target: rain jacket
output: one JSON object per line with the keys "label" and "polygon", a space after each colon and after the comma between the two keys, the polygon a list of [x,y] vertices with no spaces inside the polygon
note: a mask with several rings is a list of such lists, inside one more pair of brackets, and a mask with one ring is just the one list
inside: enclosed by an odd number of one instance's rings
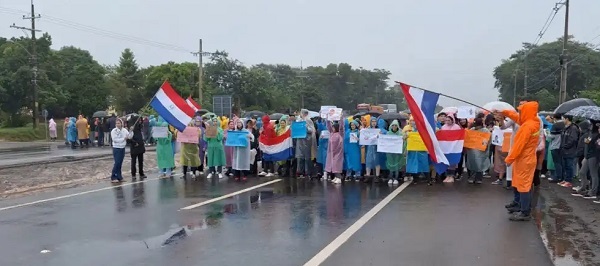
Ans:
{"label": "rain jacket", "polygon": [[89,135],[87,131],[88,123],[87,119],[83,118],[84,117],[80,115],[77,121],[76,122],[76,126],[78,134],[78,139],[80,140],[84,140],[89,138]]}
{"label": "rain jacket", "polygon": [[77,141],[78,133],[76,126],[76,119],[73,117],[71,117],[67,126],[67,132],[68,130],[67,137],[68,142],[75,142]]}
{"label": "rain jacket", "polygon": [[579,126],[581,133],[581,135],[578,141],[577,152],[577,157],[581,157],[585,156],[586,152],[586,145],[585,140],[589,135],[590,137],[591,124],[588,120],[584,120],[577,125]]}
{"label": "rain jacket", "polygon": [[[194,167],[198,167],[202,164],[201,163],[199,156],[199,148],[198,144],[194,143],[181,143],[180,162],[180,164],[184,166]],[[191,127],[195,127],[194,122],[192,122],[187,126]],[[198,132],[198,138],[202,135],[202,131],[200,129]]]}
{"label": "rain jacket", "polygon": [[[235,170],[243,170],[250,171],[250,166],[252,162],[251,151],[251,142],[254,141],[254,136],[251,131],[245,128],[243,121],[235,117],[234,121],[235,131],[242,131],[248,133],[248,143],[246,147],[233,147],[234,151],[233,156],[232,168]],[[242,123],[242,129],[238,129],[237,126],[238,123]]]}
{"label": "rain jacket", "polygon": [[[375,145],[366,145],[365,149],[366,151],[365,160],[366,168],[370,169],[374,169],[378,166],[381,166],[380,154],[377,151],[377,146]],[[371,121],[371,126],[374,122],[377,123],[377,118],[372,116]]]}
{"label": "rain jacket", "polygon": [[317,122],[317,129],[320,133],[319,135],[318,146],[317,159],[316,157],[317,163],[323,164],[323,169],[325,169],[326,160],[327,158],[327,154],[328,144],[329,138],[324,136],[322,132],[327,131],[327,127],[326,123],[327,123],[325,120],[321,119],[321,120]]}
{"label": "rain jacket", "polygon": [[359,124],[357,121],[353,121],[350,123],[356,125],[354,130],[350,130],[350,124],[345,128],[344,141],[344,159],[345,169],[348,171],[353,171],[357,174],[360,174],[362,170],[361,159],[361,149],[358,141],[351,143],[350,138],[351,140],[351,135],[355,135],[358,139],[360,135],[359,128]]}
{"label": "rain jacket", "polygon": [[300,121],[304,120],[306,123],[307,133],[306,138],[300,139],[296,139],[296,144],[295,157],[299,159],[311,160],[313,147],[313,143],[315,138],[315,126],[312,120],[308,116],[305,118],[299,118]]}
{"label": "rain jacket", "polygon": [[515,136],[513,144],[508,155],[505,160],[508,165],[512,165],[512,186],[516,188],[518,192],[525,193],[529,192],[532,187],[533,178],[537,163],[536,152],[539,140],[540,128],[540,122],[537,116],[538,106],[538,102],[527,102],[519,106],[520,114],[511,111],[511,119],[518,122],[520,127]]}
{"label": "rain jacket", "polygon": [[339,123],[339,131],[335,133],[331,121],[327,121],[327,127],[330,133],[326,162],[325,171],[331,173],[342,173],[343,168],[344,152],[344,125]]}
{"label": "rain jacket", "polygon": [[[159,169],[169,169],[175,167],[173,152],[173,147],[171,142],[172,136],[171,132],[167,131],[168,135],[166,138],[157,138],[155,139],[157,143],[156,149],[157,161],[157,165]],[[168,127],[168,123],[164,121],[164,119],[159,116],[157,121],[155,127]]]}
{"label": "rain jacket", "polygon": [[129,144],[130,148],[130,154],[133,155],[137,155],[145,153],[145,149],[144,140],[142,134],[142,125],[138,123],[130,133],[130,138],[126,139]]}
{"label": "rain jacket", "polygon": [[[387,153],[386,155],[387,159],[386,161],[386,165],[389,170],[393,172],[398,172],[405,165],[406,161],[407,160],[403,157],[404,152],[401,154]],[[399,120],[393,120],[389,127],[388,131],[386,133],[387,135],[391,135],[402,136],[402,130],[398,121]],[[394,125],[398,126],[397,127],[397,131],[396,132],[392,131],[392,126]]]}
{"label": "rain jacket", "polygon": [[561,151],[564,158],[575,158],[577,155],[577,149],[579,138],[580,132],[579,128],[576,124],[572,123],[562,131],[561,138]]}
{"label": "rain jacket", "polygon": [[218,118],[214,118],[209,122],[210,126],[217,127],[217,135],[214,137],[210,137],[204,136],[204,139],[207,143],[207,150],[206,154],[207,158],[207,166],[210,167],[226,166],[226,160],[223,143],[223,138],[224,134],[222,129],[219,125]]}

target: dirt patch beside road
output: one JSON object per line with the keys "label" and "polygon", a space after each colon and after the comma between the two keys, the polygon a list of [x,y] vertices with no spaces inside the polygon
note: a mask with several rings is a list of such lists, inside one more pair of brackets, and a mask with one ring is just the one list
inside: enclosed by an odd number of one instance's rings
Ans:
{"label": "dirt patch beside road", "polygon": [[[70,188],[102,182],[109,182],[110,173],[113,165],[113,161],[112,157],[103,157],[99,158],[78,161],[55,163],[42,163],[34,165],[4,169],[0,169],[0,198],[17,197],[28,195],[36,192],[66,188]],[[154,152],[147,152],[144,157],[144,168],[147,175],[156,172],[156,156]],[[126,154],[123,166],[123,176],[128,179],[131,177],[130,170],[130,156]]]}

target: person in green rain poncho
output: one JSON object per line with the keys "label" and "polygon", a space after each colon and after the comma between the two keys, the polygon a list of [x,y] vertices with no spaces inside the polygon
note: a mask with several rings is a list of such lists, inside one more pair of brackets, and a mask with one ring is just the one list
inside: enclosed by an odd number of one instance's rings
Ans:
{"label": "person in green rain poncho", "polygon": [[[168,135],[164,138],[155,138],[157,145],[156,147],[157,163],[160,173],[162,177],[172,177],[172,170],[175,166],[172,143],[172,133],[167,130]],[[168,129],[168,124],[163,118],[159,116],[154,128],[163,127]]]}
{"label": "person in green rain poncho", "polygon": [[210,127],[216,128],[217,134],[213,137],[208,137],[205,133],[204,139],[207,143],[207,149],[206,153],[207,159],[207,165],[209,169],[209,173],[207,177],[209,179],[213,177],[213,175],[218,173],[219,178],[223,178],[222,167],[226,165],[226,157],[223,144],[224,133],[217,118],[215,117],[208,121]]}
{"label": "person in green rain poncho", "polygon": [[[394,185],[398,185],[399,181],[401,177],[400,172],[401,168],[405,166],[406,160],[404,156],[404,152],[401,154],[387,153],[386,156],[387,157],[386,164],[387,167],[390,172],[390,178],[388,184]],[[389,127],[389,129],[386,133],[386,135],[395,135],[401,137],[403,136],[398,120],[393,120]]]}

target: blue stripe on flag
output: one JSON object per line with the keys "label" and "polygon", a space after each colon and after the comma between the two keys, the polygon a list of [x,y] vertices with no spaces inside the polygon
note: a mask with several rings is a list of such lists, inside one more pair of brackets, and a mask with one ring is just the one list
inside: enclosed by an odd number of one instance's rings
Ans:
{"label": "blue stripe on flag", "polygon": [[273,161],[271,162],[283,161],[287,160],[291,158],[293,154],[293,147],[288,148],[280,152],[272,154],[263,153],[263,160],[266,161]]}
{"label": "blue stripe on flag", "polygon": [[[430,92],[428,91],[424,91],[423,94],[422,102],[416,104],[419,104],[422,111],[425,117],[433,129],[437,128],[436,127],[435,110],[437,103],[439,99],[439,94]],[[436,136],[431,136],[434,137]]]}
{"label": "blue stripe on flag", "polygon": [[171,114],[162,104],[155,96],[151,101],[150,105],[158,114],[160,116],[169,124],[181,132],[188,126],[182,123]]}
{"label": "blue stripe on flag", "polygon": [[[452,153],[448,154],[444,154],[449,162],[450,165],[457,165],[460,161],[462,154],[463,153]],[[444,173],[449,167],[450,166],[443,163],[436,163],[434,167],[435,167],[436,172],[439,174]],[[461,173],[457,173],[457,175],[463,174]]]}

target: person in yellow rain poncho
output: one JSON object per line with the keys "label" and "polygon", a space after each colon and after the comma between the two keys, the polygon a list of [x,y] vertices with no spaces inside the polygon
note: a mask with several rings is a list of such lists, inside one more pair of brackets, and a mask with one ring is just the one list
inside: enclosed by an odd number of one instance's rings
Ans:
{"label": "person in yellow rain poncho", "polygon": [[[411,176],[413,180],[413,183],[417,183],[420,176],[421,177],[425,177],[429,176],[429,156],[427,151],[407,151],[406,156],[407,160],[406,165],[406,174]],[[418,132],[413,117],[411,116],[407,125],[402,129],[403,136],[406,140],[410,132]],[[407,144],[407,141],[404,141],[405,145]],[[431,184],[431,181],[429,180],[428,184]]]}
{"label": "person in yellow rain poncho", "polygon": [[[199,167],[200,167],[201,163],[199,156],[199,147],[197,143],[181,143],[180,160],[179,161],[183,168],[183,177],[184,179],[188,177],[188,169],[193,173],[192,178],[198,178],[197,172]],[[188,127],[196,127],[194,120],[188,124]],[[199,129],[198,134],[198,140],[201,136],[201,132]]]}
{"label": "person in yellow rain poncho", "polygon": [[531,219],[531,212],[532,190],[533,179],[537,164],[536,150],[539,142],[540,126],[540,122],[537,115],[539,106],[537,102],[524,102],[518,109],[520,114],[510,111],[503,111],[504,114],[514,121],[516,121],[520,126],[515,136],[513,144],[505,161],[508,166],[512,166],[513,175],[512,184],[519,196],[515,195],[515,200],[519,205],[514,207],[512,211],[517,211],[509,219],[513,221],[527,221]]}

